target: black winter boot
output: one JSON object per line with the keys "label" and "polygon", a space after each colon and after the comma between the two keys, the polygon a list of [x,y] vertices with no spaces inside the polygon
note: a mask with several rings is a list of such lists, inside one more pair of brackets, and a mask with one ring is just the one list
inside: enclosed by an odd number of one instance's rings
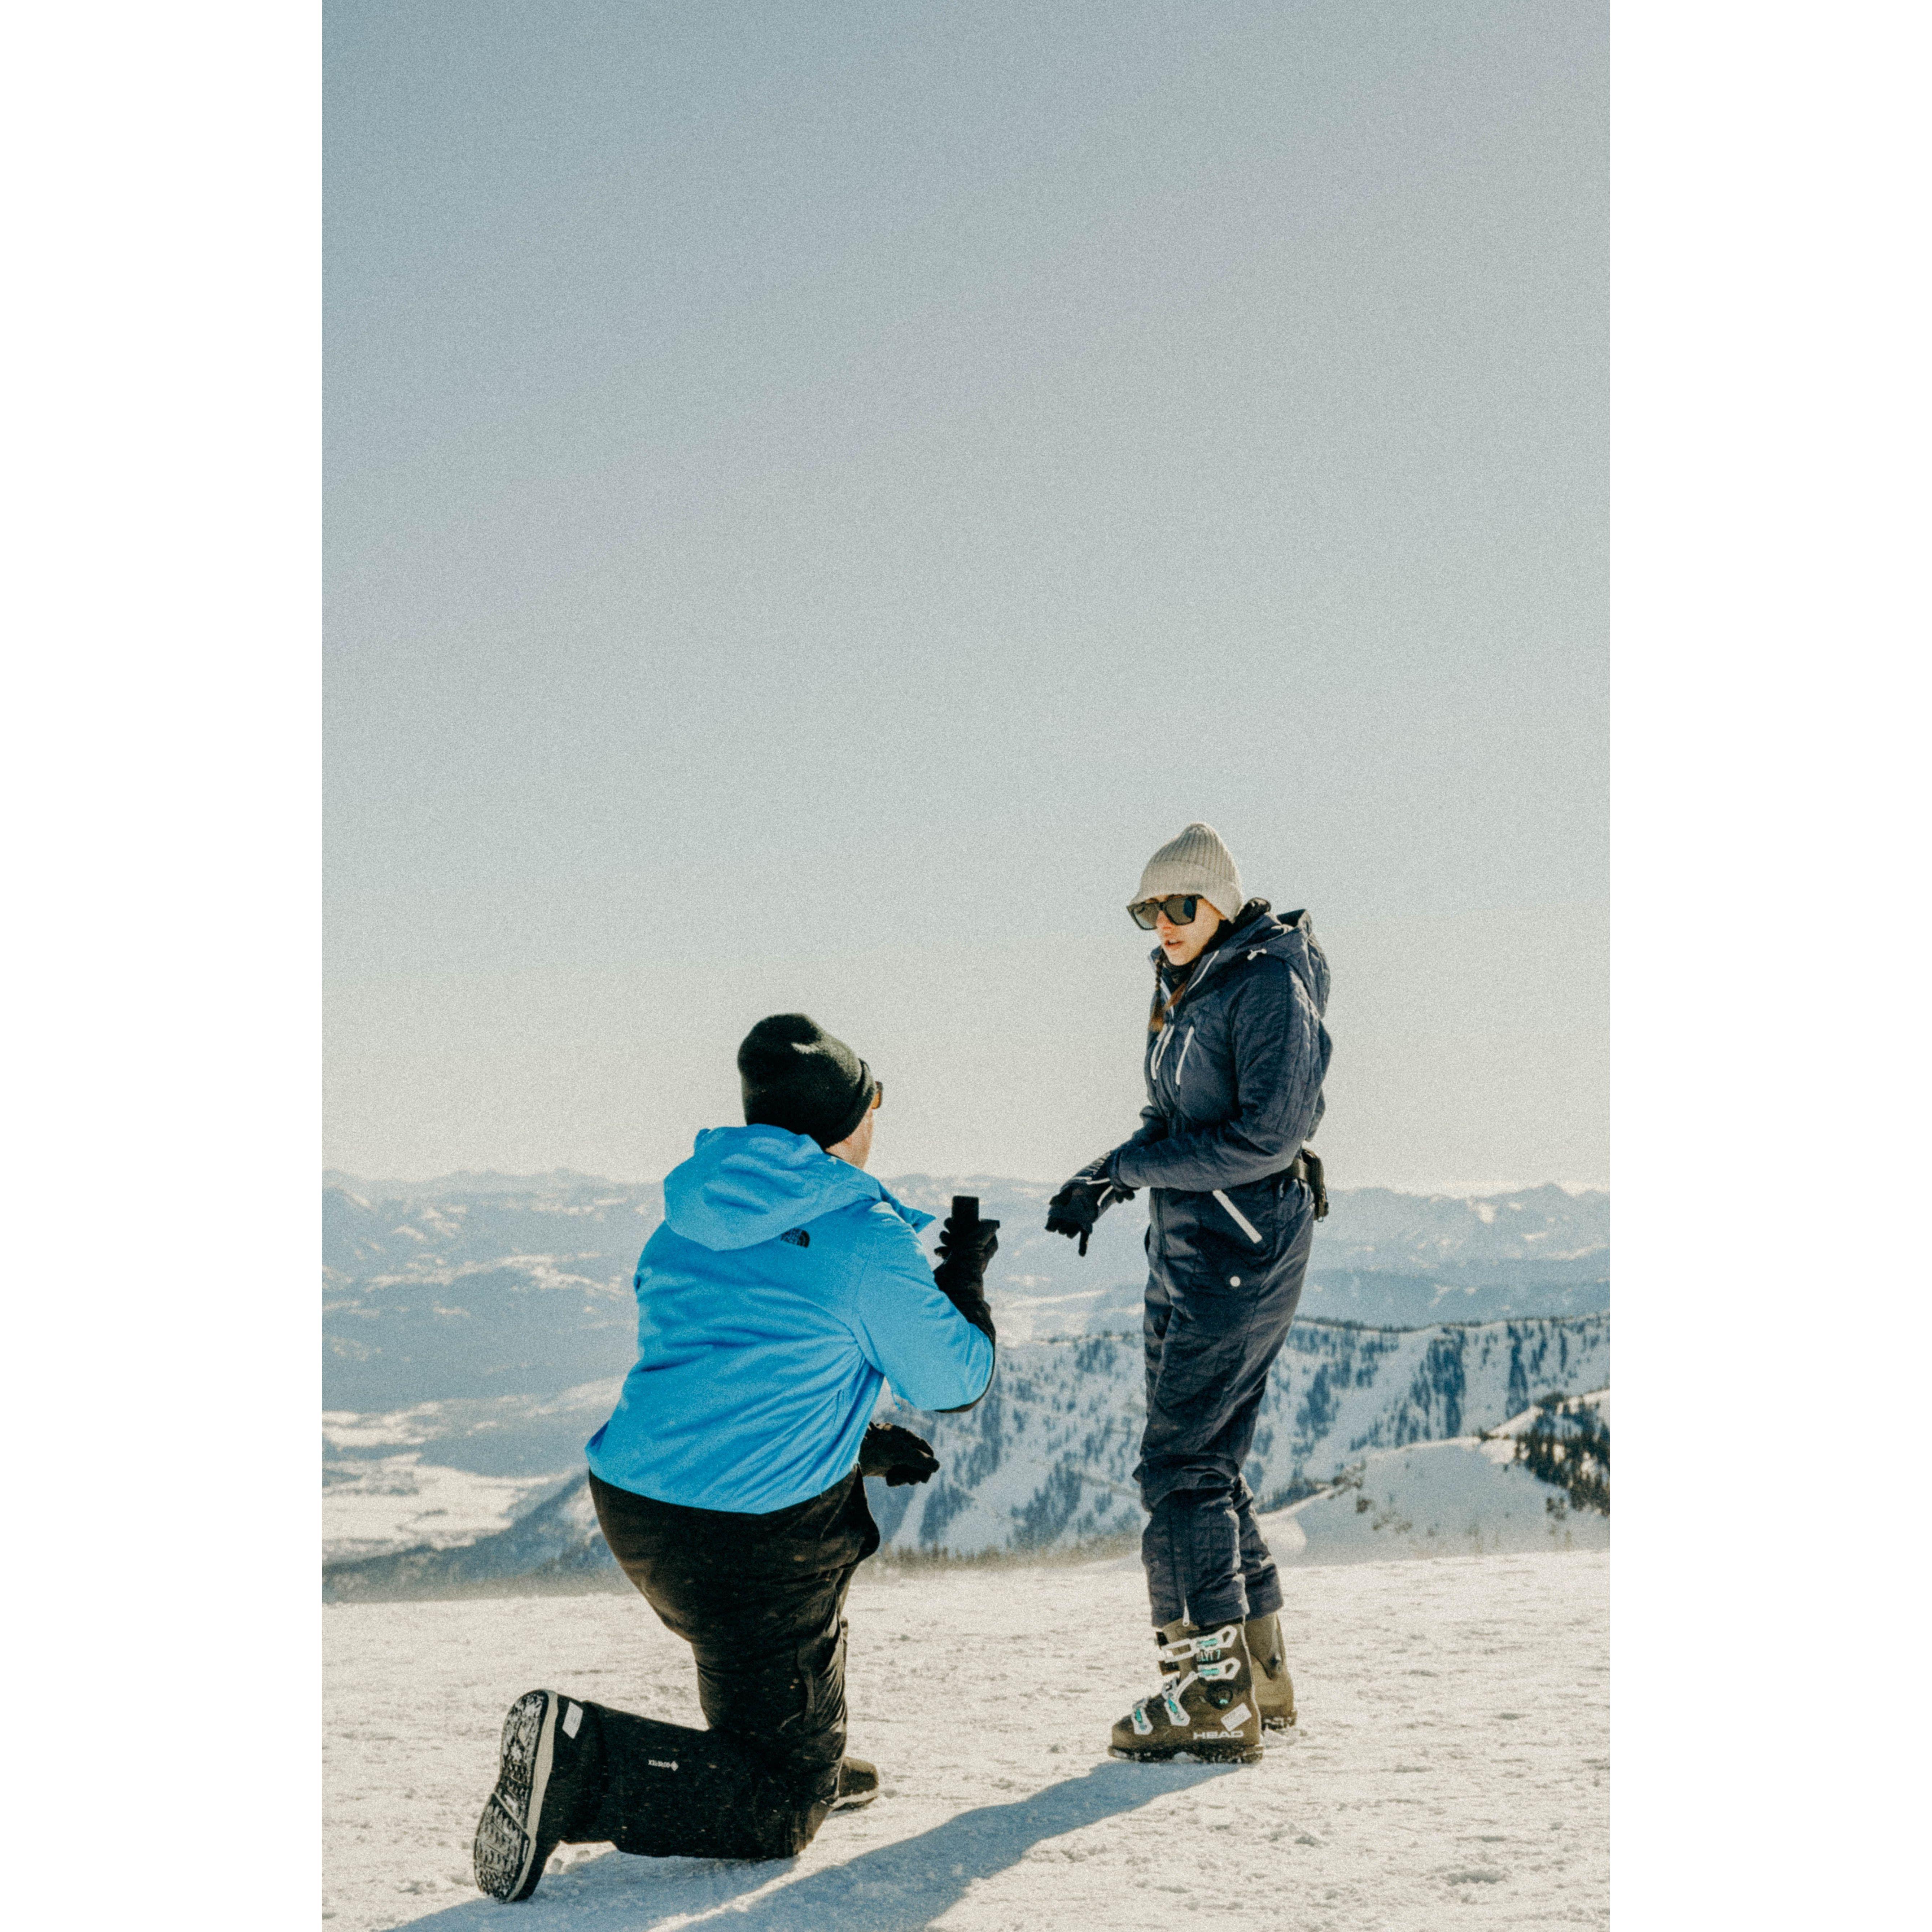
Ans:
{"label": "black winter boot", "polygon": [[852,1810],[870,1803],[878,1796],[880,1781],[876,1766],[868,1761],[847,1756],[840,1764],[837,1798],[832,1808],[835,1812]]}
{"label": "black winter boot", "polygon": [[578,1741],[585,1714],[582,1705],[548,1690],[534,1690],[520,1697],[509,1708],[503,1726],[497,1784],[483,1809],[474,1841],[474,1865],[478,1887],[487,1895],[506,1903],[526,1900],[534,1893],[549,1858],[584,1808],[586,1792],[594,1803],[597,1785],[592,1752]]}

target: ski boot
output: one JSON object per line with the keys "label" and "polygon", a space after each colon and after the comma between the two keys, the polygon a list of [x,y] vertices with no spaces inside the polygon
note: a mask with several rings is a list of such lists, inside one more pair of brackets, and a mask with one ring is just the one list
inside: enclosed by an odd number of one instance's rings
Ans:
{"label": "ski boot", "polygon": [[1252,1666],[1254,1699],[1264,1730],[1284,1730],[1296,1725],[1297,1718],[1292,1681],[1286,1666],[1277,1612],[1249,1618],[1244,1628]]}
{"label": "ski boot", "polygon": [[533,1894],[552,1852],[576,1820],[591,1768],[586,1740],[578,1742],[585,1713],[582,1705],[550,1691],[526,1693],[512,1706],[504,1722],[497,1784],[483,1809],[474,1841],[474,1868],[478,1889],[503,1903],[526,1900]]}
{"label": "ski boot", "polygon": [[[1254,1700],[1264,1730],[1280,1730],[1294,1726],[1297,1721],[1292,1683],[1286,1665],[1277,1612],[1248,1618],[1244,1626],[1252,1668]],[[1156,1634],[1156,1642],[1162,1647],[1160,1667],[1163,1677],[1180,1674],[1180,1664],[1168,1660],[1166,1647],[1174,1644],[1189,1630],[1184,1617],[1162,1627]]]}
{"label": "ski boot", "polygon": [[1252,1670],[1241,1624],[1232,1622],[1216,1628],[1202,1629],[1184,1623],[1165,1626],[1160,1634],[1162,1682],[1112,1728],[1109,1755],[1134,1761],[1164,1761],[1180,1756],[1207,1762],[1253,1762],[1262,1756],[1260,1720],[1252,1696]]}
{"label": "ski boot", "polygon": [[852,1810],[870,1804],[878,1795],[880,1780],[877,1767],[867,1760],[848,1756],[841,1760],[837,1797],[832,1810],[836,1813]]}

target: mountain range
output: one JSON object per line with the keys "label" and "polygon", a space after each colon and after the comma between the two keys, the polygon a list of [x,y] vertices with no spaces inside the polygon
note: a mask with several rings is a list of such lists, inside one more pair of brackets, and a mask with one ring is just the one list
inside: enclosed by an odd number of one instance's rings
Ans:
{"label": "mountain range", "polygon": [[[554,1393],[626,1370],[636,1319],[631,1282],[639,1252],[662,1214],[657,1184],[620,1184],[561,1171],[534,1178],[465,1174],[422,1184],[366,1183],[332,1173],[324,1189],[324,1400],[331,1411],[387,1412],[413,1402]],[[1302,1316],[1400,1326],[1600,1312],[1608,1306],[1608,1195],[1546,1186],[1491,1197],[1412,1196],[1376,1187],[1333,1192],[1330,1214],[1318,1227]],[[906,1203],[943,1216],[955,1193],[976,1195],[983,1214],[1003,1224],[987,1286],[1005,1342],[1137,1330],[1144,1282],[1144,1197],[1103,1217],[1084,1257],[1043,1227],[1050,1186],[992,1177],[944,1178],[914,1174],[886,1184]]]}
{"label": "mountain range", "polygon": [[[532,1178],[465,1174],[424,1184],[370,1184],[332,1174],[324,1192],[324,1502],[326,1588],[333,1597],[411,1594],[608,1570],[580,1473],[583,1442],[609,1413],[634,1346],[635,1258],[662,1214],[661,1189],[562,1172]],[[1307,1291],[1266,1400],[1247,1478],[1264,1506],[1277,1508],[1329,1483],[1364,1454],[1492,1429],[1546,1392],[1586,1393],[1607,1383],[1608,1196],[1546,1186],[1488,1197],[1410,1196],[1378,1188],[1336,1191],[1317,1234]],[[973,1194],[1003,1229],[988,1288],[1000,1328],[1000,1367],[992,1393],[966,1414],[930,1416],[881,1403],[934,1443],[944,1467],[921,1489],[870,1487],[887,1546],[904,1553],[1040,1553],[1107,1543],[1138,1527],[1131,1474],[1141,1415],[1142,1200],[1102,1218],[1086,1257],[1043,1227],[1049,1186],[1001,1178],[907,1176],[886,1184],[907,1204],[943,1215],[954,1194]]]}

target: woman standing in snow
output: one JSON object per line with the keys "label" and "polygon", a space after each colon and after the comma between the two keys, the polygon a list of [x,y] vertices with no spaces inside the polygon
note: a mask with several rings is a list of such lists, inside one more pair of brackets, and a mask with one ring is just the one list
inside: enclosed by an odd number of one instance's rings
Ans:
{"label": "woman standing in snow", "polygon": [[1146,1421],[1136,1476],[1149,1518],[1142,1545],[1162,1682],[1112,1728],[1115,1756],[1250,1760],[1260,1756],[1262,1730],[1292,1725],[1295,1711],[1280,1634],[1280,1588],[1243,1474],[1270,1368],[1285,1340],[1302,1290],[1316,1221],[1326,1210],[1319,1161],[1304,1148],[1321,1118],[1330,1044],[1324,1023],[1329,968],[1304,911],[1276,916],[1266,901],[1246,899],[1234,860],[1213,828],[1196,822],[1154,854],[1128,911],[1159,940],[1144,1064],[1148,1100],[1136,1133],[1066,1182],[1051,1202],[1047,1228],[1086,1242],[1100,1213],[1144,1186],[1150,1190],[1145,1308]]}

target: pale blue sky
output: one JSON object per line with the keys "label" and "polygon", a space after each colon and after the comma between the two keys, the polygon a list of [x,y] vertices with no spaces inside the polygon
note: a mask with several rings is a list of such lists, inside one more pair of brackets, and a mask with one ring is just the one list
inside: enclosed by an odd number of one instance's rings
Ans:
{"label": "pale blue sky", "polygon": [[1132,1124],[1147,949],[1121,910],[1148,851],[1193,817],[1220,827],[1253,891],[1311,910],[1335,966],[1337,1058],[1322,1144],[1340,1183],[1449,1186],[1605,1178],[1605,41],[1601,8],[1510,4],[663,5],[407,2],[327,10],[328,1161],[410,1177],[463,1166],[661,1173],[700,1126],[736,1116],[732,1048],[760,1013],[801,1006],[851,1040],[888,1079],[877,1166],[1058,1178]]}

